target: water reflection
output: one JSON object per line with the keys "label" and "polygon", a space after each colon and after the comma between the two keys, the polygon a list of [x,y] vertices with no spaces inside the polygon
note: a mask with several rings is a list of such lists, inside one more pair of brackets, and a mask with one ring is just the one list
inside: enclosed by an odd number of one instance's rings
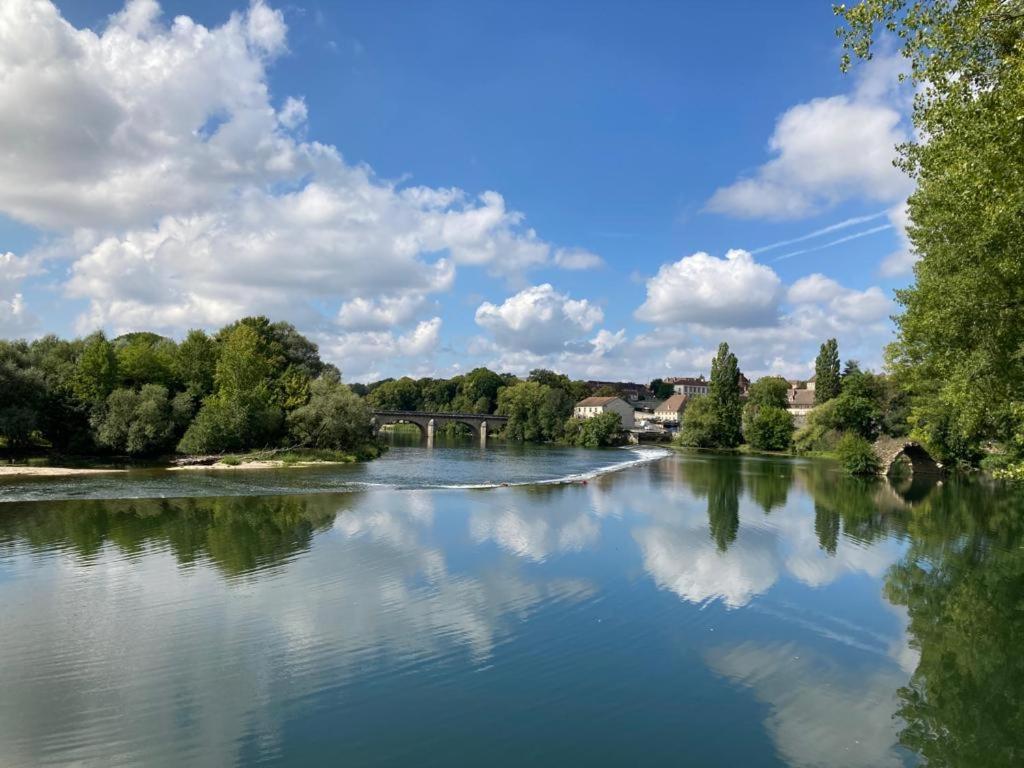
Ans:
{"label": "water reflection", "polygon": [[[673,458],[577,484],[469,491],[386,490],[338,494],[2,505],[0,516],[0,741],[11,764],[81,761],[99,763],[275,762],[333,734],[306,762],[421,763],[428,732],[447,736],[429,742],[437,765],[462,759],[512,764],[586,743],[592,763],[655,761],[685,750],[702,764],[910,765],[921,755],[932,765],[1008,766],[1019,763],[1024,665],[1016,652],[1024,632],[1024,494],[974,481],[893,484],[847,478],[826,462],[699,455]],[[729,718],[736,737],[710,746],[702,713]],[[528,754],[513,746],[533,739],[543,746]],[[322,715],[320,730],[302,729]]]}

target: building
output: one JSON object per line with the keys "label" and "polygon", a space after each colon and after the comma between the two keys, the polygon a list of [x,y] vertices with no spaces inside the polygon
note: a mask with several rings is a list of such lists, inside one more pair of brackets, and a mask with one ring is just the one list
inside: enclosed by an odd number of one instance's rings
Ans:
{"label": "building", "polygon": [[674,394],[658,405],[654,411],[654,420],[663,423],[677,423],[681,422],[683,413],[685,409],[688,399],[687,395]]}
{"label": "building", "polygon": [[709,392],[709,386],[710,382],[701,375],[695,378],[681,377],[664,378],[665,383],[673,385],[674,394],[688,397],[692,396],[707,395]]}
{"label": "building", "polygon": [[617,413],[620,417],[623,428],[630,428],[635,427],[634,408],[622,399],[618,397],[587,397],[575,405],[573,417],[585,419],[600,415],[609,412]]}
{"label": "building", "polygon": [[815,390],[816,380],[816,375],[810,378],[806,383],[806,389],[812,392],[816,391]]}
{"label": "building", "polygon": [[801,424],[815,404],[815,393],[812,387],[808,386],[807,388],[794,388],[789,390],[787,409],[800,424]]}
{"label": "building", "polygon": [[609,389],[614,390],[624,399],[630,402],[640,401],[646,398],[649,393],[649,389],[646,385],[633,382],[616,382],[591,380],[586,383],[591,392],[603,389],[607,390]]}

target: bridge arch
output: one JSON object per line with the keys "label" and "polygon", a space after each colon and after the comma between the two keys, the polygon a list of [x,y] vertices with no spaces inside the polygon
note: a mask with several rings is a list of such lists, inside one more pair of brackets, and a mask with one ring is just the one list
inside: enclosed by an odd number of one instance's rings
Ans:
{"label": "bridge arch", "polygon": [[373,434],[377,434],[382,426],[401,423],[417,424],[428,443],[432,443],[436,429],[447,424],[461,424],[467,426],[478,438],[482,444],[486,442],[489,432],[507,423],[507,417],[488,414],[449,413],[437,412],[388,411],[373,411],[371,423]]}
{"label": "bridge arch", "polygon": [[875,444],[875,451],[878,456],[881,474],[889,475],[898,462],[906,460],[910,466],[912,474],[916,477],[940,475],[943,471],[941,464],[934,460],[923,446],[918,442],[904,438],[880,438]]}

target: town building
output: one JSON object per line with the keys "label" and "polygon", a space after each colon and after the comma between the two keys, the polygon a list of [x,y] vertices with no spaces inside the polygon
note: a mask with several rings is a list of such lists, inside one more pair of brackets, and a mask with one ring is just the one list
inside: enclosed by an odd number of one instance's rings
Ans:
{"label": "town building", "polygon": [[664,383],[673,385],[673,390],[676,395],[680,395],[688,397],[693,396],[707,395],[709,392],[709,386],[710,382],[701,375],[695,378],[689,377],[673,377],[664,379]]}
{"label": "town building", "polygon": [[621,398],[630,402],[640,401],[646,398],[649,393],[649,389],[646,385],[633,382],[618,382],[589,380],[585,383],[592,393],[602,389],[606,390],[610,389],[615,390]]}
{"label": "town building", "polygon": [[689,398],[685,395],[678,394],[674,394],[658,405],[654,411],[654,420],[666,424],[674,423],[678,424],[682,420],[682,416]]}
{"label": "town building", "polygon": [[805,421],[807,415],[815,404],[815,392],[810,386],[805,388],[793,388],[788,391],[788,398],[787,409],[794,417],[799,426]]}
{"label": "town building", "polygon": [[623,428],[633,428],[635,425],[634,408],[624,400],[618,397],[604,397],[592,396],[578,402],[574,408],[574,417],[584,419],[591,418],[609,412],[617,413],[620,417]]}

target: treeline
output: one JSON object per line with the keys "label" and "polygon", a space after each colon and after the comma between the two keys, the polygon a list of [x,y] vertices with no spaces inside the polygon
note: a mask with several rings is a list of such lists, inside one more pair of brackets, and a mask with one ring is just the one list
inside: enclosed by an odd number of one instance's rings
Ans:
{"label": "treeline", "polygon": [[524,380],[508,373],[498,374],[486,368],[477,368],[465,374],[446,379],[422,378],[387,379],[367,385],[355,384],[353,390],[364,395],[372,408],[382,410],[478,413],[502,415],[509,418],[501,433],[507,440],[532,442],[560,442],[591,447],[610,445],[618,441],[623,427],[617,414],[607,414],[587,420],[572,418],[574,404],[594,393],[587,383],[544,369],[533,370]]}
{"label": "treeline", "polygon": [[850,359],[842,369],[836,339],[830,339],[821,346],[816,362],[814,397],[815,405],[808,415],[805,425],[797,431],[789,407],[790,383],[781,377],[765,377],[753,382],[745,398],[741,394],[739,363],[726,343],[721,344],[713,362],[708,395],[692,399],[686,407],[678,440],[684,446],[707,448],[734,449],[745,443],[757,450],[833,453],[838,455],[848,470],[855,473],[872,473],[878,468],[871,443],[882,435],[898,436],[908,433],[909,398],[890,377],[861,370],[857,362]]}
{"label": "treeline", "polygon": [[369,411],[365,402],[342,383],[337,368],[320,360],[317,347],[286,322],[273,323],[265,317],[246,317],[211,335],[194,329],[179,343],[151,332],[130,333],[109,340],[101,331],[80,339],[64,340],[52,335],[33,341],[0,341],[0,438],[10,453],[45,450],[66,454],[113,454],[135,456],[154,456],[169,453],[216,453],[289,446],[373,453]]}
{"label": "treeline", "polygon": [[843,22],[844,69],[856,59],[869,59],[877,46],[895,42],[908,64],[905,68],[915,94],[912,113],[915,139],[900,146],[899,165],[914,180],[915,190],[908,200],[908,235],[916,260],[913,285],[896,293],[902,311],[895,319],[899,336],[887,351],[888,367],[909,399],[912,434],[945,464],[986,465],[1009,477],[1024,479],[1024,266],[1019,247],[1024,238],[1024,145],[1020,121],[1024,110],[1024,15],[1020,2],[985,0],[897,2],[890,0],[865,0],[835,7]]}

